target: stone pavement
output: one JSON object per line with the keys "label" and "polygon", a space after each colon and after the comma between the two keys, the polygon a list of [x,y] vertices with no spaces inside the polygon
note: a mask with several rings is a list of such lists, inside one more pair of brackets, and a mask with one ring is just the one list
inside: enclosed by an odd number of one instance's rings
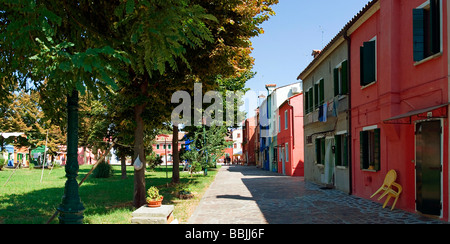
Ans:
{"label": "stone pavement", "polygon": [[304,181],[303,177],[289,177],[266,171],[250,166],[223,166],[217,175],[215,180],[206,192],[196,210],[189,220],[188,224],[445,224],[445,222],[396,209],[392,212],[389,208],[383,209],[381,204],[368,200],[346,194],[336,190],[325,190],[319,185]]}

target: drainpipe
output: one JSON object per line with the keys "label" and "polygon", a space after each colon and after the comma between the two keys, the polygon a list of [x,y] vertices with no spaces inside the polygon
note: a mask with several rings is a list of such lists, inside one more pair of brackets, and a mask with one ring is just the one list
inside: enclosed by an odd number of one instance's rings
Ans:
{"label": "drainpipe", "polygon": [[288,104],[291,108],[291,135],[293,148],[295,148],[295,142],[294,135],[295,135],[294,131],[295,127],[294,122],[294,108],[290,103],[290,98],[288,101]]}
{"label": "drainpipe", "polygon": [[348,89],[348,109],[347,113],[348,119],[348,157],[349,179],[349,195],[352,195],[352,180],[353,176],[352,171],[353,167],[352,166],[352,127],[351,118],[352,120],[351,113],[351,86],[352,82],[351,75],[351,39],[348,35],[348,29],[344,31],[344,38],[347,42],[348,48],[348,82],[349,80]]}

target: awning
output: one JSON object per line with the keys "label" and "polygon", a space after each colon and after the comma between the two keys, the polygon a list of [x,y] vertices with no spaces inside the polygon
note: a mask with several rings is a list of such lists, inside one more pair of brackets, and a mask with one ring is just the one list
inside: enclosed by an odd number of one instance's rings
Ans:
{"label": "awning", "polygon": [[437,118],[447,118],[448,114],[448,106],[450,103],[446,103],[440,105],[422,109],[411,111],[404,114],[398,115],[383,121],[386,124],[411,124],[412,121],[410,117],[417,116],[424,119]]}

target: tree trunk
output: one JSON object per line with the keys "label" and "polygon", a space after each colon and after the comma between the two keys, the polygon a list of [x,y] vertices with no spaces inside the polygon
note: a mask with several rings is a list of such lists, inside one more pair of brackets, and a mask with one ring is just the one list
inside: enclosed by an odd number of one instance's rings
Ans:
{"label": "tree trunk", "polygon": [[136,164],[133,166],[135,167],[134,174],[134,193],[133,204],[136,209],[142,206],[146,203],[145,174],[145,170],[146,164],[145,166],[144,143],[143,139],[144,137],[144,122],[141,116],[144,110],[145,105],[136,105],[134,108],[136,127],[134,135],[135,138],[134,143],[134,152],[133,161],[135,162],[139,156],[139,159],[142,163],[142,167],[138,170]]}
{"label": "tree trunk", "polygon": [[173,125],[173,137],[172,144],[173,148],[172,150],[173,160],[173,168],[172,183],[176,183],[176,184],[180,183],[179,168],[179,159],[178,140],[178,135],[179,133],[178,126]]}
{"label": "tree trunk", "polygon": [[122,155],[120,159],[121,161],[121,169],[122,179],[126,179],[127,178],[126,165],[126,156],[124,155]]}

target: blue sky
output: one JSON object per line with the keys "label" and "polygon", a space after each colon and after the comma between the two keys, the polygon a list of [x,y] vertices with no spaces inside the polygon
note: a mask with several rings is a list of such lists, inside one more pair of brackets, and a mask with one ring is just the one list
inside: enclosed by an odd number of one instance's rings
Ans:
{"label": "blue sky", "polygon": [[[253,46],[254,50],[252,55],[255,59],[254,71],[258,74],[252,79],[248,81],[246,87],[257,93],[260,91],[266,91],[265,84],[277,84],[278,87],[298,82],[297,77],[307,66],[313,59],[311,55],[313,49],[322,49],[345,25],[349,21],[370,1],[367,0],[280,0],[278,5],[273,6],[277,16],[273,16],[261,26],[264,28],[265,33],[257,37],[252,39]],[[255,115],[252,111],[257,108],[250,108],[249,116]]]}

